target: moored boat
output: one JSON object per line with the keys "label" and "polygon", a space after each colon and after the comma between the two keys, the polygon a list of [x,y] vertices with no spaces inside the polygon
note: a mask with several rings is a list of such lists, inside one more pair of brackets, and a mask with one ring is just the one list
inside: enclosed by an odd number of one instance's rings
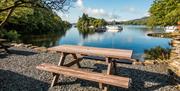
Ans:
{"label": "moored boat", "polygon": [[113,25],[111,26],[106,26],[108,32],[118,32],[123,30],[123,28],[122,27],[118,25],[118,26]]}
{"label": "moored boat", "polygon": [[175,26],[167,26],[163,29],[166,30],[164,31],[168,33],[173,32],[177,30],[177,27]]}

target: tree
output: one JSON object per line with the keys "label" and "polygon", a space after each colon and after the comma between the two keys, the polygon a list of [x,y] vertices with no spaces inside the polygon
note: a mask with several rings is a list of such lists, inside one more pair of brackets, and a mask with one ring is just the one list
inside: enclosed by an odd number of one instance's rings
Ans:
{"label": "tree", "polygon": [[180,22],[180,0],[155,0],[151,7],[149,11],[151,15],[149,19],[148,20],[148,25],[152,25],[150,26],[156,25],[165,26],[172,25],[176,25],[179,20]]}
{"label": "tree", "polygon": [[71,6],[71,2],[76,1],[74,0],[1,0],[0,3],[0,13],[5,12],[7,12],[7,14],[3,21],[1,22],[0,27],[0,28],[4,28],[3,27],[11,16],[12,14],[16,9],[16,8],[21,7],[32,8],[36,7],[38,8],[49,9],[58,11],[62,11],[63,12],[68,10]]}
{"label": "tree", "polygon": [[77,27],[81,30],[84,30],[82,29],[87,30],[92,30],[90,29],[86,29],[90,27],[88,26],[94,26],[94,28],[99,28],[97,27],[105,26],[107,24],[105,20],[103,19],[98,19],[91,17],[90,18],[87,14],[83,14],[82,17],[80,17],[77,23]]}

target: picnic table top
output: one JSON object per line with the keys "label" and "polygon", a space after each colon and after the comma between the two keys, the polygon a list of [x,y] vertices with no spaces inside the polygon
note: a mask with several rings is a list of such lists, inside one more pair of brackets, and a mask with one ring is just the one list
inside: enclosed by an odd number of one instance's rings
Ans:
{"label": "picnic table top", "polygon": [[92,56],[98,56],[111,58],[124,59],[131,59],[131,58],[133,51],[131,50],[118,49],[106,48],[89,47],[85,46],[69,45],[68,45],[61,45],[59,46],[48,48],[49,51],[53,51],[60,52],[69,53],[80,54]]}

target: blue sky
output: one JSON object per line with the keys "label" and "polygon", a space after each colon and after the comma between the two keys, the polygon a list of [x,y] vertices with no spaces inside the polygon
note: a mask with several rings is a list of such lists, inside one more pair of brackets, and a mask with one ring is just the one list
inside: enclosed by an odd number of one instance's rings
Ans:
{"label": "blue sky", "polygon": [[72,8],[67,12],[66,13],[58,12],[58,15],[61,16],[62,19],[70,22],[73,23],[77,22],[78,18],[83,15],[81,14],[84,13],[85,13],[89,15],[90,16],[98,18],[103,18],[108,21],[116,20],[119,21],[123,21],[135,19],[150,15],[149,14],[148,11],[150,7],[154,0],[77,0],[73,5],[74,7]]}

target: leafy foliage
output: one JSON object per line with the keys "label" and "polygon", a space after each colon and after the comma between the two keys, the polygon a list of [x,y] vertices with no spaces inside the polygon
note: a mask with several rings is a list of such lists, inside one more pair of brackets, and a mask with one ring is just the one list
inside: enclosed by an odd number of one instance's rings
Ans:
{"label": "leafy foliage", "polygon": [[80,17],[77,23],[77,25],[78,29],[83,31],[87,31],[92,30],[88,28],[91,26],[93,26],[95,28],[101,27],[106,25],[106,21],[103,19],[98,19],[91,17],[90,18],[87,14],[83,14],[82,17]]}
{"label": "leafy foliage", "polygon": [[9,41],[17,41],[19,39],[20,35],[19,33],[18,35],[18,32],[14,30],[7,31],[3,30],[4,31],[0,31],[0,37],[7,39]]}
{"label": "leafy foliage", "polygon": [[[62,21],[62,19],[55,13],[52,10],[45,7],[41,8],[31,6],[33,7],[16,7],[15,11],[12,14],[4,28],[7,30],[15,30],[19,33],[24,34],[46,34],[50,32],[53,32],[64,31],[71,26],[70,23],[66,22],[67,21]],[[1,2],[0,5],[0,10],[9,7],[13,6],[14,0],[9,0],[6,2],[3,0],[4,1],[0,1]],[[5,19],[8,12],[9,11],[5,11],[1,13],[0,14],[0,21],[3,21]],[[23,1],[34,1],[32,0],[22,0]],[[21,0],[17,0],[17,1],[21,1]],[[42,2],[41,4],[43,4]],[[23,3],[22,5],[24,5]]]}
{"label": "leafy foliage", "polygon": [[151,15],[149,19],[148,20],[148,25],[152,25],[150,26],[157,25],[163,26],[172,25],[176,25],[179,20],[180,22],[180,0],[155,0],[151,7],[149,11]]}
{"label": "leafy foliage", "polygon": [[158,59],[165,60],[170,58],[170,55],[171,49],[165,48],[163,48],[159,46],[157,46],[157,47],[149,49],[150,50],[145,50],[145,53],[146,57],[144,58],[153,60]]}

